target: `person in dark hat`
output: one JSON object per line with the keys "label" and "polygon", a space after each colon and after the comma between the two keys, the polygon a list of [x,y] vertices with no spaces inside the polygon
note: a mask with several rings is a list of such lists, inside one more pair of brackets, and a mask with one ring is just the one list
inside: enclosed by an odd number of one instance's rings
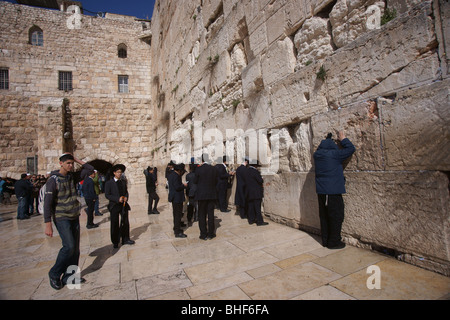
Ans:
{"label": "person in dark hat", "polygon": [[[146,170],[144,170],[144,174],[146,179],[146,188],[148,195],[148,214],[157,214],[161,213],[157,210],[157,206],[160,198],[156,192],[157,182],[157,168],[148,166]],[[154,206],[153,204],[154,201]]]}
{"label": "person in dark hat", "polygon": [[110,230],[111,240],[115,248],[117,248],[120,241],[122,238],[122,245],[131,245],[135,243],[134,241],[130,239],[130,226],[129,224],[128,213],[131,209],[127,201],[129,197],[127,186],[124,180],[121,179],[126,167],[120,163],[112,167],[112,170],[114,177],[106,182],[105,187],[105,197],[109,200],[108,209],[110,213],[111,226]]}
{"label": "person in dark hat", "polygon": [[245,158],[243,163],[237,168],[235,173],[237,182],[236,186],[235,199],[235,205],[238,206],[241,219],[246,219],[248,210],[248,204],[246,200],[246,196],[245,177],[248,167],[249,163],[249,159]]}
{"label": "person in dark hat", "polygon": [[249,224],[256,223],[257,226],[267,225],[268,223],[264,221],[262,216],[261,209],[262,200],[264,196],[264,190],[263,185],[264,181],[258,169],[261,166],[258,160],[255,161],[251,161],[245,175],[246,194],[246,198],[248,203],[248,217],[247,217]]}
{"label": "person in dark hat", "polygon": [[215,202],[217,199],[217,191],[216,187],[218,178],[217,177],[217,170],[208,163],[209,159],[208,154],[203,154],[202,159],[202,164],[196,168],[194,182],[197,186],[195,198],[198,202],[198,217],[200,233],[199,238],[203,240],[211,239],[216,237],[215,227],[214,212]]}
{"label": "person in dark hat", "polygon": [[219,208],[221,212],[231,212],[228,209],[227,195],[228,191],[228,186],[229,180],[234,174],[234,172],[229,172],[228,168],[227,157],[223,155],[223,159],[217,159],[220,160],[215,166],[218,173],[218,177],[217,190],[218,196]]}
{"label": "person in dark hat", "polygon": [[185,195],[184,191],[188,184],[182,182],[182,177],[186,171],[185,170],[185,166],[183,163],[174,165],[174,169],[168,177],[169,188],[168,201],[172,203],[174,227],[173,228],[175,237],[181,238],[185,238],[188,236],[183,233],[183,231],[181,228],[181,221],[183,214],[183,204],[185,200]]}
{"label": "person in dark hat", "polygon": [[86,229],[98,228],[98,224],[94,224],[94,215],[95,203],[97,196],[95,191],[94,182],[93,178],[95,177],[95,170],[91,170],[87,172],[88,176],[84,180],[82,187],[83,196],[84,196],[87,207],[86,211],[87,217],[87,222]]}
{"label": "person in dark hat", "polygon": [[346,244],[341,241],[341,229],[344,218],[344,204],[342,194],[346,192],[345,187],[345,180],[343,172],[343,164],[355,151],[355,147],[345,135],[343,131],[339,131],[339,139],[341,148],[333,141],[331,132],[327,135],[326,139],[322,140],[318,148],[314,154],[316,193],[318,194],[319,210],[319,214],[321,229],[322,245],[331,249],[337,249],[344,248]]}

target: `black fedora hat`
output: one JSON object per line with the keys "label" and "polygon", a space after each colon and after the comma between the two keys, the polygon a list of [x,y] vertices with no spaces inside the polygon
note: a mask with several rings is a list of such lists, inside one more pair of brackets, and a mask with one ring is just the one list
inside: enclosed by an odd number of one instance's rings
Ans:
{"label": "black fedora hat", "polygon": [[125,165],[121,164],[117,164],[115,165],[111,168],[112,172],[114,172],[118,170],[119,169],[123,172],[125,172],[126,168]]}

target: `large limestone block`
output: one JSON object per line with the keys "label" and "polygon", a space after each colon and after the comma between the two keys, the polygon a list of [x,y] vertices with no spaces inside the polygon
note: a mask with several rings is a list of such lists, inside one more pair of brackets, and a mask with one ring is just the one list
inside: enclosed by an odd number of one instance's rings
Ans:
{"label": "large limestone block", "polygon": [[295,36],[294,41],[295,46],[297,49],[297,63],[301,66],[312,62],[321,60],[333,53],[333,49],[331,36],[328,31],[328,19],[317,17],[311,17],[313,18],[307,19]]}
{"label": "large limestone block", "polygon": [[300,70],[282,80],[274,84],[270,88],[270,100],[272,111],[272,127],[279,127],[294,123],[298,123],[316,114],[328,111],[327,97],[324,90],[326,89],[322,82],[317,81],[316,76],[316,65],[310,65],[304,67]]}
{"label": "large limestone block", "polygon": [[306,173],[284,173],[272,175],[264,175],[264,183],[265,193],[264,204],[264,213],[270,216],[272,220],[283,222],[296,228],[300,228],[316,232],[321,229],[319,220],[317,196],[315,192],[315,188],[314,171]]}
{"label": "large limestone block", "polygon": [[231,77],[232,73],[231,66],[231,59],[230,55],[228,51],[224,51],[219,55],[211,56],[211,64],[213,64],[212,68],[211,77],[211,86],[212,92],[216,92],[222,87],[226,84]]}
{"label": "large limestone block", "polygon": [[[432,14],[431,2],[425,2],[411,10],[409,15],[399,17],[383,27],[379,30],[375,30],[359,38],[350,44],[340,49],[327,59],[324,65],[326,72],[326,82],[328,90],[328,101],[331,106],[336,107],[356,100],[370,90],[374,90],[376,86],[394,74],[400,72],[419,60],[429,56],[437,45]],[[391,87],[389,93],[417,81],[433,80],[429,76],[438,72],[436,63],[432,63],[431,68],[437,68],[431,72],[421,69],[415,68],[416,75],[409,80],[404,76],[402,81],[394,84],[400,87]],[[430,65],[421,65],[429,69]],[[378,95],[382,92],[373,92]]]}
{"label": "large limestone block", "polygon": [[350,43],[364,33],[371,30],[367,28],[366,24],[368,17],[366,13],[367,8],[372,5],[377,5],[380,9],[380,14],[382,14],[385,5],[384,1],[368,0],[338,0],[334,6],[330,14],[330,21],[332,25],[333,35],[334,42],[338,48],[342,47]]}
{"label": "large limestone block", "polygon": [[274,82],[282,79],[286,77],[294,72],[296,62],[296,58],[294,54],[294,46],[292,40],[287,37],[282,40],[279,40],[275,42],[268,48],[267,53],[263,55],[261,63],[262,63],[262,71],[264,86],[267,87]]}
{"label": "large limestone block", "polygon": [[349,172],[345,173],[347,193],[344,197],[345,205],[345,217],[342,230],[343,234],[359,240],[364,243],[370,243],[389,248],[446,264],[448,269],[450,257],[449,252],[449,207],[448,176],[441,172],[425,171],[392,171],[388,172]]}
{"label": "large limestone block", "polygon": [[262,77],[261,60],[259,55],[249,63],[242,71],[242,88],[244,99],[257,93],[263,89],[264,85]]}
{"label": "large limestone block", "polygon": [[401,170],[405,169],[412,170],[437,170],[450,171],[450,151],[448,147],[450,142],[450,100],[449,96],[450,90],[450,80],[446,79],[420,88],[398,92],[394,100],[388,99],[382,100],[382,110],[383,138],[386,155],[386,161],[387,169]]}

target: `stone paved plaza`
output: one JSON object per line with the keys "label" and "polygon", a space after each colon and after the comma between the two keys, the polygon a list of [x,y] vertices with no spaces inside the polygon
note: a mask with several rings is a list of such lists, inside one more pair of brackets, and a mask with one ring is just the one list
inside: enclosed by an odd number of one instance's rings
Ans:
{"label": "stone paved plaza", "polygon": [[[217,238],[205,241],[198,239],[199,231],[197,222],[186,229],[187,238],[181,239],[173,237],[171,205],[166,202],[167,194],[160,189],[160,215],[147,215],[145,188],[135,188],[130,199],[132,210],[130,214],[131,238],[137,242],[132,246],[121,246],[114,250],[109,238],[109,217],[104,196],[100,198],[100,210],[105,214],[94,219],[101,226],[96,229],[86,230],[86,214],[81,214],[81,251],[80,264],[82,277],[87,280],[79,290],[65,287],[57,292],[49,286],[48,272],[54,262],[61,245],[59,235],[49,238],[44,235],[43,216],[37,216],[21,221],[16,220],[16,205],[0,206],[0,299],[119,300],[141,300],[145,299],[168,300],[294,300],[323,299],[343,300],[398,299],[402,300],[419,299],[449,299],[450,279],[442,275],[400,262],[389,256],[350,246],[340,250],[331,250],[322,247],[318,237],[271,221],[267,226],[258,227],[247,223],[232,211],[226,214],[215,210]],[[381,288],[369,290],[366,281],[372,275],[366,271],[371,264],[378,266],[381,273]]]}

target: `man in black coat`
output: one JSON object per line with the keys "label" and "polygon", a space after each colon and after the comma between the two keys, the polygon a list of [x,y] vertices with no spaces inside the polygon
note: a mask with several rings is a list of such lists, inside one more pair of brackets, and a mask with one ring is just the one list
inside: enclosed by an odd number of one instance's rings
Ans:
{"label": "man in black coat", "polygon": [[339,131],[340,149],[332,138],[332,133],[328,134],[326,139],[322,140],[318,148],[314,154],[315,172],[316,192],[318,195],[320,223],[321,227],[322,245],[331,249],[337,249],[344,248],[346,244],[341,241],[341,229],[344,218],[344,203],[342,194],[346,192],[345,187],[345,178],[343,172],[343,162],[347,159],[355,152],[355,147],[345,135],[343,131]]}
{"label": "man in black coat", "polygon": [[216,169],[207,163],[209,159],[207,154],[202,155],[202,164],[196,168],[194,182],[197,186],[195,198],[198,202],[198,214],[200,233],[200,239],[205,240],[214,238],[216,236],[215,229],[214,212],[215,202],[217,199],[217,194],[216,187],[218,178]]}
{"label": "man in black coat", "polygon": [[264,221],[262,216],[261,209],[262,200],[264,196],[264,192],[263,185],[264,181],[260,173],[256,167],[260,167],[259,162],[255,164],[250,164],[245,174],[246,196],[248,203],[248,220],[249,224],[256,223],[257,226],[267,225],[268,223]]}
{"label": "man in black coat", "polygon": [[168,175],[169,193],[168,197],[168,201],[172,203],[173,213],[174,226],[173,228],[175,237],[182,238],[188,237],[183,232],[181,228],[181,221],[183,214],[183,204],[185,200],[185,195],[184,191],[187,185],[188,184],[183,183],[181,178],[185,172],[185,164],[176,164],[173,171]]}
{"label": "man in black coat", "polygon": [[[160,198],[156,192],[157,182],[157,168],[147,167],[147,169],[143,171],[146,178],[146,188],[148,195],[148,214],[159,214],[159,211],[157,210],[157,206]],[[153,200],[154,202],[154,207],[153,204]]]}
{"label": "man in black coat", "polygon": [[221,164],[219,160],[215,167],[217,170],[218,179],[217,188],[219,206],[220,212],[231,212],[228,209],[227,195],[228,189],[229,178],[235,173],[231,172],[231,173],[228,172],[226,156],[223,156],[223,160]]}
{"label": "man in black coat", "polygon": [[86,229],[98,228],[98,224],[94,224],[94,216],[95,202],[98,198],[95,192],[94,183],[93,179],[95,176],[95,170],[91,170],[87,173],[88,175],[84,180],[82,187],[83,194],[87,207],[86,211],[87,217],[87,222]]}
{"label": "man in black coat", "polygon": [[245,175],[248,168],[248,158],[245,158],[244,163],[239,166],[236,170],[236,174],[235,172],[237,182],[235,196],[235,205],[239,207],[239,212],[241,219],[246,219],[247,217],[248,208],[248,204],[246,200]]}
{"label": "man in black coat", "polygon": [[[105,197],[109,200],[108,209],[110,212],[111,227],[110,231],[111,235],[111,241],[116,249],[122,237],[122,245],[131,245],[135,243],[134,241],[130,239],[130,228],[128,216],[128,213],[131,208],[127,202],[129,196],[126,183],[122,178],[121,180],[122,174],[125,170],[125,166],[120,164],[111,167],[114,177],[107,181],[105,185]],[[119,225],[119,216],[121,220]]]}

